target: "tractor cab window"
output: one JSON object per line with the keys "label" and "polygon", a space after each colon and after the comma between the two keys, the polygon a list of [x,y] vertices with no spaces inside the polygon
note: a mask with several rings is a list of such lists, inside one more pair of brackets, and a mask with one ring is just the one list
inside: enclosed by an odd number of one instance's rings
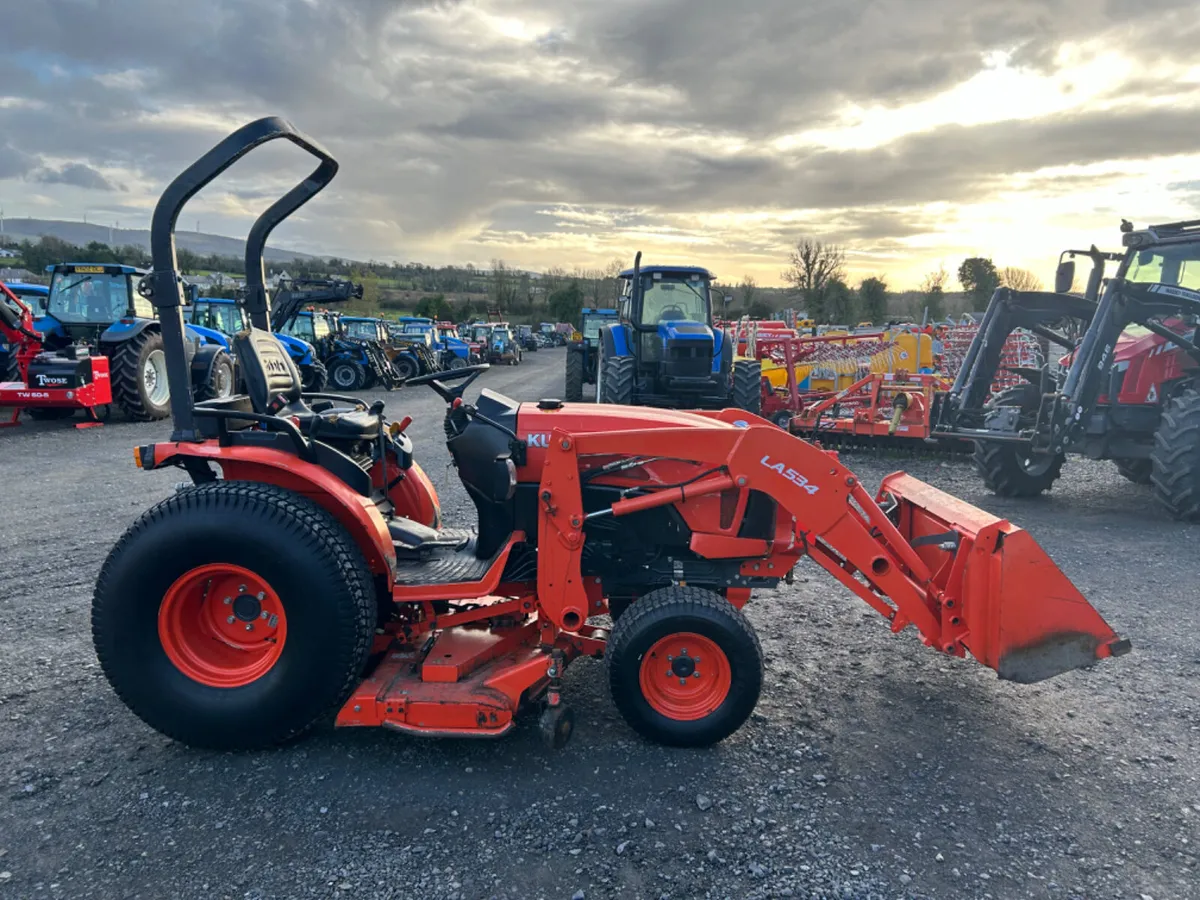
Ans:
{"label": "tractor cab window", "polygon": [[369,321],[355,321],[344,323],[346,336],[366,340],[379,340],[379,329],[377,323]]}
{"label": "tractor cab window", "polygon": [[[86,273],[58,271],[53,274],[47,306],[48,312],[60,321],[66,323],[110,323],[116,321],[129,314],[131,294],[129,276],[122,273]],[[148,311],[135,310],[138,314],[153,317],[153,309],[148,301],[142,301]]]}
{"label": "tractor cab window", "polygon": [[642,309],[642,325],[670,321],[685,321],[704,322],[708,321],[707,286],[703,281],[682,279],[656,279],[651,276],[643,276],[644,291]]}
{"label": "tractor cab window", "polygon": [[228,335],[233,335],[245,330],[246,324],[242,311],[236,304],[215,304],[198,301],[193,316],[193,322],[198,325],[214,329]]}
{"label": "tractor cab window", "polygon": [[1161,284],[1184,287],[1193,290],[1200,290],[1200,241],[1159,246],[1133,253],[1124,277],[1131,282]]}
{"label": "tractor cab window", "polygon": [[595,315],[584,316],[582,323],[582,329],[581,333],[584,339],[591,341],[595,341],[599,339],[600,330],[607,321],[612,321],[611,317]]}
{"label": "tractor cab window", "polygon": [[314,325],[315,320],[313,316],[308,316],[298,315],[289,323],[285,327],[281,329],[282,333],[305,340],[311,341],[315,340]]}

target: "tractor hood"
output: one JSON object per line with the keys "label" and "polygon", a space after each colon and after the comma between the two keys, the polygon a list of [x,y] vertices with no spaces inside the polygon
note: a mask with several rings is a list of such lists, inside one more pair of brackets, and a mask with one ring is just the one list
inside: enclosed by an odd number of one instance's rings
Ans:
{"label": "tractor hood", "polygon": [[658,323],[658,334],[664,340],[689,340],[700,341],[705,340],[711,343],[713,339],[713,330],[702,323],[687,321],[669,321]]}

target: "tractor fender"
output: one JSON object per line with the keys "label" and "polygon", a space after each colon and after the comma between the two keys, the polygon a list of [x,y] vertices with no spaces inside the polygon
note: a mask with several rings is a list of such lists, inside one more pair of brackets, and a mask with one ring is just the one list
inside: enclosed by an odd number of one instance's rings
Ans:
{"label": "tractor fender", "polygon": [[728,332],[723,329],[713,329],[714,335],[714,345],[713,374],[719,373],[725,381],[730,373],[734,355],[731,338]]}
{"label": "tractor fender", "polygon": [[[192,385],[204,385],[208,383],[211,375],[213,366],[218,356],[223,352],[227,352],[222,346],[212,343],[199,345],[191,360],[190,365]],[[237,375],[237,366],[235,360],[235,380]]]}
{"label": "tractor fender", "polygon": [[186,327],[187,330],[194,333],[200,337],[204,345],[214,344],[229,352],[230,348],[230,343],[228,337],[218,330],[189,323]]}
{"label": "tractor fender", "polygon": [[394,577],[396,563],[395,552],[386,523],[375,505],[369,498],[358,493],[322,466],[300,459],[296,455],[268,447],[221,447],[215,440],[198,444],[162,443],[142,448],[140,454],[142,468],[160,468],[166,465],[181,465],[185,458],[208,460],[219,464],[225,480],[274,484],[302,495],[328,510],[346,529],[359,548],[372,572],[391,581]]}
{"label": "tractor fender", "polygon": [[616,356],[627,356],[632,355],[632,343],[630,339],[628,326],[619,323],[604,326],[600,329],[601,339],[603,343],[603,357]]}
{"label": "tractor fender", "polygon": [[303,339],[276,333],[276,337],[297,365],[312,365],[314,352],[313,346]]}
{"label": "tractor fender", "polygon": [[113,323],[99,335],[98,341],[102,344],[119,344],[136,337],[148,329],[158,330],[160,326],[156,320],[147,318],[123,318]]}

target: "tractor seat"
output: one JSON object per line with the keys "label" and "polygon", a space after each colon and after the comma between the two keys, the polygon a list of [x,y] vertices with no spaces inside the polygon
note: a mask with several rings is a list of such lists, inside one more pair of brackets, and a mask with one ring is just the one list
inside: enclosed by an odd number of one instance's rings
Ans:
{"label": "tractor seat", "polygon": [[252,327],[233,336],[233,345],[238,364],[241,369],[254,412],[261,414],[296,418],[303,433],[322,442],[374,440],[379,436],[382,426],[381,416],[370,412],[340,407],[315,410],[302,401],[301,377],[294,363],[272,332]]}

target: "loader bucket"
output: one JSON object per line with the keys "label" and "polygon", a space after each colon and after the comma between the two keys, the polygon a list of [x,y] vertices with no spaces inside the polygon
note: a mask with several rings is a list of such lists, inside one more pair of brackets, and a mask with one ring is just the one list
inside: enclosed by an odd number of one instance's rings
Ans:
{"label": "loader bucket", "polygon": [[1026,531],[901,472],[884,478],[879,496],[885,510],[893,505],[889,516],[932,573],[935,590],[940,591],[943,650],[963,646],[980,662],[998,672],[1000,678],[1022,683],[1034,683],[1130,650],[1130,642],[1119,637]]}

